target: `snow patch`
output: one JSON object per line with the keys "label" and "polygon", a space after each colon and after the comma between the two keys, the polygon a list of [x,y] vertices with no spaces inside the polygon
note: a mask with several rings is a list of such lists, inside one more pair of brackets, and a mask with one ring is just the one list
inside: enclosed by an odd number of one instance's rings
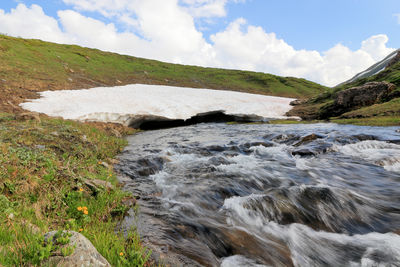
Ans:
{"label": "snow patch", "polygon": [[111,87],[101,87],[89,89],[77,90],[47,91],[40,93],[41,98],[22,103],[21,107],[30,111],[44,113],[50,116],[59,116],[65,119],[82,120],[119,123],[129,126],[141,121],[151,120],[170,119],[174,120],[181,119],[185,120],[202,113],[217,111],[222,111],[226,114],[233,115],[253,115],[265,118],[286,118],[284,114],[292,108],[289,104],[293,99],[289,98],[268,96],[221,90],[201,89],[153,85],[134,84],[125,86]]}

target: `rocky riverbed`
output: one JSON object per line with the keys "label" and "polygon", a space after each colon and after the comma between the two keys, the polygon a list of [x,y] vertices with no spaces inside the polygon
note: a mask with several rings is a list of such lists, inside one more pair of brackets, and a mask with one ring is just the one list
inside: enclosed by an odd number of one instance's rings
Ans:
{"label": "rocky riverbed", "polygon": [[400,133],[393,127],[366,127],[330,124],[292,125],[231,125],[214,123],[162,130],[142,132],[129,138],[129,145],[122,154],[117,168],[121,174],[125,189],[130,191],[139,199],[140,211],[138,217],[131,216],[125,219],[125,227],[137,226],[143,240],[153,251],[154,258],[176,266],[351,266],[396,266],[400,260],[400,237],[397,233],[400,228],[400,190],[398,184],[400,180]]}

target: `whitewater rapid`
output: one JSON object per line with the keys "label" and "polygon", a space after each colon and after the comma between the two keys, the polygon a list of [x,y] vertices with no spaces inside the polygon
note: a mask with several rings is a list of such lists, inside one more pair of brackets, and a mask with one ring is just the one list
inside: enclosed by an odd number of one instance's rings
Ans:
{"label": "whitewater rapid", "polygon": [[80,90],[45,91],[40,93],[41,98],[22,103],[21,107],[30,111],[44,113],[50,116],[62,117],[65,119],[82,120],[119,123],[129,126],[140,120],[148,118],[153,119],[188,119],[198,114],[215,111],[222,111],[226,114],[241,115],[245,114],[259,116],[265,118],[284,118],[286,112],[291,109],[290,102],[294,99],[288,98],[268,96],[221,90],[201,89],[155,85],[134,84],[125,86],[109,87],[102,87]]}
{"label": "whitewater rapid", "polygon": [[152,249],[154,256],[173,266],[220,266],[225,267],[248,266],[400,266],[400,192],[398,184],[400,180],[400,134],[395,127],[365,127],[348,125],[322,124],[277,125],[269,124],[221,124],[203,124],[175,129],[160,130],[143,132],[128,138],[129,144],[119,158],[120,162],[116,167],[121,175],[125,190],[132,192],[138,199],[141,213],[125,218],[125,227],[137,227],[144,243]]}

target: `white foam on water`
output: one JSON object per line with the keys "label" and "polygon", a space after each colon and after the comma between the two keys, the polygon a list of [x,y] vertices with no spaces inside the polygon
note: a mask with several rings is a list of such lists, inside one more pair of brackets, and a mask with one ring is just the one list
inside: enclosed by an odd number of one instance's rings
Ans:
{"label": "white foam on water", "polygon": [[[314,266],[318,265],[315,260],[315,256],[321,259],[320,263],[324,262],[333,265],[340,263],[350,266],[396,266],[391,264],[400,262],[400,236],[393,233],[389,233],[383,234],[374,232],[363,235],[355,235],[351,236],[344,234],[331,233],[320,231],[316,231],[304,225],[298,224],[292,224],[286,227],[277,225],[275,235],[286,235],[286,240],[292,255],[292,260],[296,266]],[[343,262],[343,255],[351,252],[351,250],[357,251],[359,259],[351,261]]]}
{"label": "white foam on water", "polygon": [[171,119],[187,119],[200,113],[223,110],[227,114],[237,115],[242,114],[255,115],[267,118],[285,118],[284,114],[292,108],[289,104],[293,99],[220,90],[202,89],[155,85],[132,84],[124,86],[112,87],[101,87],[89,89],[77,90],[47,91],[40,93],[41,98],[20,104],[25,109],[36,112],[44,113],[50,116],[59,116],[65,119],[84,120],[91,120],[105,122],[112,122],[129,124],[133,116],[158,116]]}
{"label": "white foam on water", "polygon": [[353,144],[341,145],[335,145],[332,147],[332,151],[336,151],[346,155],[354,157],[363,159],[377,165],[383,166],[387,170],[395,172],[400,172],[400,145],[393,144],[382,141],[368,140],[369,141],[364,141]]}
{"label": "white foam on water", "polygon": [[[253,228],[253,233],[258,235],[262,233],[274,236],[284,242],[290,250],[292,259],[295,266],[318,266],[323,265],[334,266],[338,264],[345,264],[341,266],[359,266],[363,267],[376,266],[397,266],[392,264],[395,262],[400,262],[400,236],[393,233],[378,233],[374,232],[366,234],[351,235],[320,231],[316,231],[306,225],[295,223],[287,225],[281,225],[273,221],[268,221],[257,213],[245,208],[243,204],[251,198],[263,197],[260,195],[253,194],[245,197],[232,197],[224,201],[223,210],[228,210],[227,222],[228,224],[239,228],[243,225],[249,226]],[[255,226],[259,231],[254,231]]]}
{"label": "white foam on water", "polygon": [[222,259],[222,261],[220,267],[267,267],[267,265],[257,264],[255,261],[245,257],[241,255],[235,255],[233,256],[227,257]]}

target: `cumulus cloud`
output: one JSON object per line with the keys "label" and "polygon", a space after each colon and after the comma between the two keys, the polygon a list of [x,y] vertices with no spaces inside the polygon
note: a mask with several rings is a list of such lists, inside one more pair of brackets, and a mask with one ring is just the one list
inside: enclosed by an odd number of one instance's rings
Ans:
{"label": "cumulus cloud", "polygon": [[67,41],[63,33],[60,29],[56,19],[45,15],[42,8],[37,5],[33,5],[29,8],[22,4],[18,4],[18,6],[9,13],[6,13],[0,9],[0,32],[27,38],[41,38],[45,37],[49,41],[62,43]]}
{"label": "cumulus cloud", "polygon": [[255,70],[267,72],[279,75],[302,77],[310,79],[331,86],[335,85],[349,78],[387,56],[394,49],[386,47],[389,38],[385,35],[375,35],[362,42],[360,50],[353,51],[339,43],[327,51],[321,53],[317,51],[301,50],[297,50],[288,44],[283,39],[278,39],[274,33],[267,33],[260,27],[256,27],[251,25],[247,25],[245,19],[238,19],[230,24],[225,31],[216,34],[211,36],[216,57],[216,61],[222,66],[231,68]]}
{"label": "cumulus cloud", "polygon": [[[340,83],[373,64],[394,50],[387,47],[388,37],[384,34],[372,36],[361,43],[359,49],[354,51],[339,43],[325,52],[306,50],[298,50],[283,40],[278,38],[275,33],[267,32],[261,27],[250,25],[242,18],[233,21],[223,30],[211,36],[210,41],[206,41],[201,31],[196,27],[195,19],[210,16],[214,17],[225,16],[225,5],[230,1],[240,0],[85,0],[62,0],[75,9],[59,11],[56,18],[47,16],[39,5],[27,6],[20,4],[8,14],[0,9],[0,32],[27,38],[37,38],[60,43],[71,43],[120,53],[178,63],[225,68],[244,69],[271,73],[279,75],[300,77],[308,79],[330,86]],[[99,13],[127,26],[124,31],[118,30],[115,24],[101,21],[81,14],[83,10]]]}

